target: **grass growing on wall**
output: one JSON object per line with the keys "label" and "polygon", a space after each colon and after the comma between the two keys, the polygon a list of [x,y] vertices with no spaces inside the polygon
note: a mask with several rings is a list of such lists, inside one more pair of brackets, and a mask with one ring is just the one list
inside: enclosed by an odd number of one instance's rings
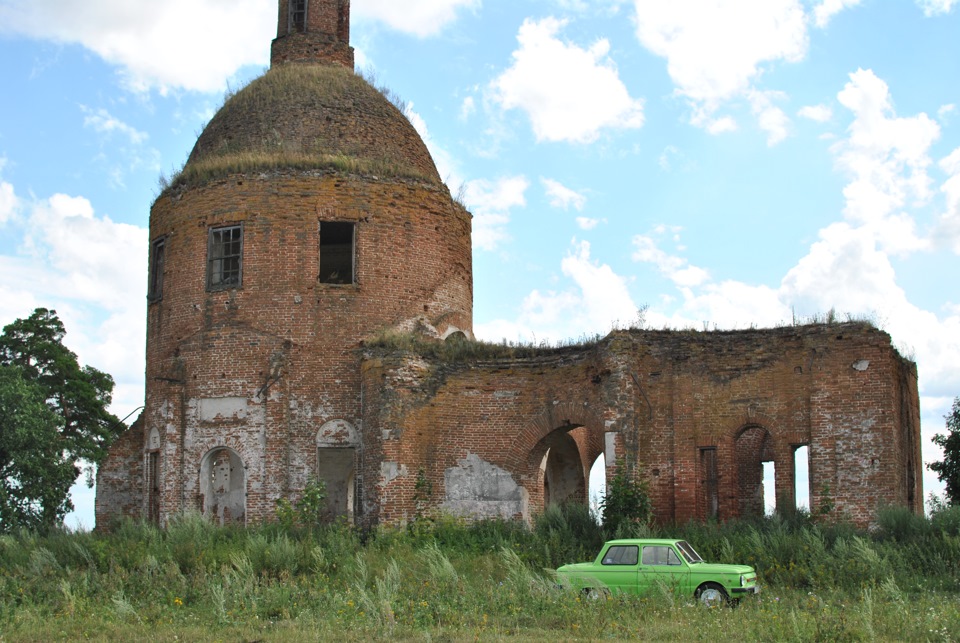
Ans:
{"label": "grass growing on wall", "polygon": [[197,640],[431,640],[435,639],[588,640],[726,640],[734,633],[741,640],[841,641],[881,640],[956,641],[960,627],[960,507],[929,519],[890,509],[880,515],[880,528],[868,534],[845,527],[819,527],[806,516],[655,529],[642,527],[648,534],[687,538],[707,560],[753,564],[764,583],[761,594],[736,609],[702,607],[664,587],[644,598],[618,597],[593,602],[557,589],[550,571],[559,564],[593,558],[605,536],[583,509],[549,510],[532,528],[506,521],[462,522],[442,515],[424,519],[404,528],[361,533],[344,525],[303,532],[272,525],[246,530],[213,527],[195,516],[183,517],[164,532],[143,524],[125,523],[109,535],[83,533],[17,534],[0,537],[0,640],[104,639]]}

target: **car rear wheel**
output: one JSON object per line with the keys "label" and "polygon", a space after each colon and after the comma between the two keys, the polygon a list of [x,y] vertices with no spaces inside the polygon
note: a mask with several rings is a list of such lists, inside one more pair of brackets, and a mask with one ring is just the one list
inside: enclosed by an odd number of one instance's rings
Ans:
{"label": "car rear wheel", "polygon": [[721,585],[714,583],[705,583],[697,589],[695,596],[701,604],[708,606],[712,606],[726,603],[729,599],[727,592]]}

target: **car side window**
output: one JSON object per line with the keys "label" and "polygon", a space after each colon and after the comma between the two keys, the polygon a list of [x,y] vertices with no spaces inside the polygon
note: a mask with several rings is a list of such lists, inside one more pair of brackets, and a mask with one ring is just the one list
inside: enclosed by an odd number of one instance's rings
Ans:
{"label": "car side window", "polygon": [[643,548],[642,561],[644,565],[680,565],[681,561],[675,551],[670,546],[646,546]]}
{"label": "car side window", "polygon": [[639,549],[637,545],[614,545],[608,549],[602,560],[602,565],[637,565]]}

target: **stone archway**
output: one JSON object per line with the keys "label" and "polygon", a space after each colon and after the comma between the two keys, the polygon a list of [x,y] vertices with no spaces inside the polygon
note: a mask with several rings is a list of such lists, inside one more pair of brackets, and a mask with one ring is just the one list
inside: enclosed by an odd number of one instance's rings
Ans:
{"label": "stone archway", "polygon": [[763,482],[763,463],[775,461],[774,441],[770,432],[761,425],[753,424],[742,429],[736,437],[734,444],[734,457],[737,469],[737,486],[738,512],[741,517],[764,515],[765,505]]}
{"label": "stone archway", "polygon": [[551,433],[542,440],[542,446],[545,450],[541,464],[543,483],[543,502],[544,508],[552,504],[562,504],[570,502],[586,502],[587,487],[582,455],[576,441],[571,433],[578,429],[560,428]]}
{"label": "stone archway", "polygon": [[202,459],[200,469],[201,510],[204,517],[221,525],[233,524],[244,525],[246,516],[246,482],[245,468],[242,460],[236,452],[226,447],[218,447],[209,451]]}

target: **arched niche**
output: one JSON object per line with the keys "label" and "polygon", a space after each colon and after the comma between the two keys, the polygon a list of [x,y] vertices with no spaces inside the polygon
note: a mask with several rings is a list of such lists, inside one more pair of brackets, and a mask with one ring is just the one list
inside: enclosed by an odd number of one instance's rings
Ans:
{"label": "arched niche", "polygon": [[585,503],[587,487],[584,468],[584,460],[577,442],[572,434],[579,428],[563,427],[552,432],[542,440],[538,447],[545,450],[541,464],[543,487],[543,506],[572,502]]}
{"label": "arched niche", "polygon": [[226,447],[218,447],[208,452],[201,461],[200,474],[200,489],[202,497],[202,512],[204,517],[221,525],[234,524],[244,525],[245,521],[246,490],[245,483],[245,468],[242,460],[236,452]]}
{"label": "arched niche", "polygon": [[332,520],[342,516],[352,522],[354,513],[356,480],[356,455],[360,442],[359,432],[350,422],[340,419],[327,421],[319,430],[316,437],[317,453],[317,478],[324,483],[326,489],[327,519]]}

